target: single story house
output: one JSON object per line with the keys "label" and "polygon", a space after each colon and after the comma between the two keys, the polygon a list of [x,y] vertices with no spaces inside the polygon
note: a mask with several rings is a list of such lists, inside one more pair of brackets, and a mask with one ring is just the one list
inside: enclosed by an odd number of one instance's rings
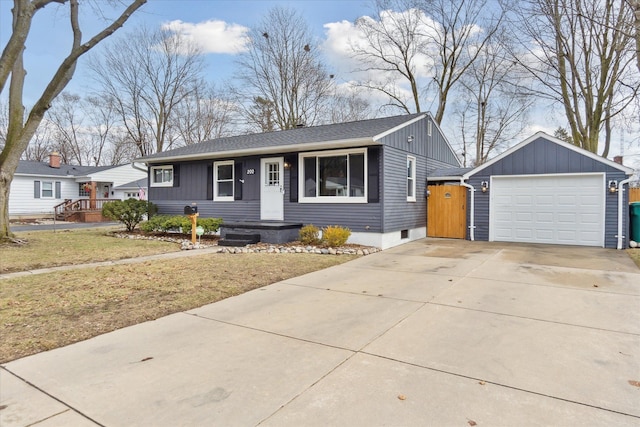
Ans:
{"label": "single story house", "polygon": [[425,187],[428,170],[461,164],[441,130],[428,113],[413,114],[359,121],[221,138],[146,156],[134,160],[146,164],[149,171],[148,196],[162,214],[183,214],[185,206],[196,204],[200,216],[221,218],[226,222],[277,222],[313,224],[319,227],[338,225],[350,228],[352,232],[349,242],[364,244],[385,248],[426,236],[426,210]]}
{"label": "single story house", "polygon": [[[117,190],[121,186],[142,178],[146,188],[146,170],[136,169],[131,164],[94,167],[62,164],[58,153],[51,153],[48,162],[20,161],[11,184],[9,202],[9,217],[27,217],[47,215],[51,216],[56,209],[60,215],[64,210],[65,206],[71,210],[72,205],[75,211],[92,209],[99,210],[102,202],[114,199],[122,199],[125,194],[124,189]],[[134,193],[138,194],[139,188]]]}
{"label": "single story house", "polygon": [[[434,208],[429,224],[434,223],[429,235],[437,238],[439,233],[438,214],[444,222],[454,220],[441,214],[447,203],[466,206],[463,218],[453,225],[461,228],[463,238],[474,240],[591,246],[622,249],[628,246],[629,227],[628,190],[633,169],[624,166],[542,132],[538,132],[489,161],[473,169],[445,168],[433,171],[428,178],[430,194],[428,203]],[[443,194],[448,194],[446,201]]]}

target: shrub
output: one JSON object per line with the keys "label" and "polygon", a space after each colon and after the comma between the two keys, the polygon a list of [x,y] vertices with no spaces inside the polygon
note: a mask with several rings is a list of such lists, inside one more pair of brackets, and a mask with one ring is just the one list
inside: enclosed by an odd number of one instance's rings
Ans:
{"label": "shrub", "polygon": [[218,231],[223,222],[222,218],[198,218],[197,223],[198,226],[203,226],[205,233],[214,233]]}
{"label": "shrub", "polygon": [[118,200],[107,202],[103,205],[102,211],[102,215],[110,219],[123,223],[128,231],[133,231],[137,225],[147,217],[150,210],[153,210],[155,206],[150,202],[131,198],[123,201]]}
{"label": "shrub", "polygon": [[301,243],[308,245],[315,245],[320,243],[319,234],[319,228],[311,224],[309,224],[302,227],[299,232],[299,239]]}
{"label": "shrub", "polygon": [[[140,225],[141,230],[145,232],[157,232],[180,231],[187,234],[191,233],[191,221],[188,217],[180,215],[156,215]],[[204,227],[205,233],[216,232],[218,230],[223,221],[219,218],[198,218],[197,225]]]}
{"label": "shrub", "polygon": [[323,229],[322,237],[322,241],[324,245],[331,247],[338,247],[344,245],[347,241],[351,233],[350,229],[346,227],[336,226],[328,226]]}

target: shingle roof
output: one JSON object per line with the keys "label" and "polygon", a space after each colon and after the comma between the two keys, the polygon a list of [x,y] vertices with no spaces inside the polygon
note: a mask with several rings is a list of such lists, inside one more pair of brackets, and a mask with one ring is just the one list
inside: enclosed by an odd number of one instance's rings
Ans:
{"label": "shingle roof", "polygon": [[16,174],[40,175],[59,176],[85,176],[88,174],[111,168],[111,166],[103,167],[82,166],[61,164],[59,168],[50,167],[48,163],[44,162],[30,161],[19,161],[18,168],[17,166]]}
{"label": "shingle roof", "polygon": [[53,168],[46,162],[28,161],[20,160],[15,174],[49,176],[74,177],[78,177],[85,176],[117,167],[118,166],[85,166],[61,164],[59,168]]}
{"label": "shingle roof", "polygon": [[450,168],[442,168],[434,170],[428,174],[428,180],[432,177],[436,177],[440,178],[444,177],[451,178],[455,177],[460,178],[466,173],[472,170],[474,168],[459,168],[454,167]]}
{"label": "shingle roof", "polygon": [[118,189],[133,189],[146,188],[147,186],[147,179],[146,177],[138,180],[129,182],[116,187],[114,188]]}
{"label": "shingle roof", "polygon": [[370,139],[387,131],[421,116],[426,116],[425,112],[413,114],[350,122],[310,127],[305,127],[288,130],[235,136],[215,139],[139,158],[135,161],[160,161],[180,157],[197,157],[209,154],[221,154],[228,152],[244,151],[269,147],[276,148],[302,144],[321,143],[328,143],[347,140]]}

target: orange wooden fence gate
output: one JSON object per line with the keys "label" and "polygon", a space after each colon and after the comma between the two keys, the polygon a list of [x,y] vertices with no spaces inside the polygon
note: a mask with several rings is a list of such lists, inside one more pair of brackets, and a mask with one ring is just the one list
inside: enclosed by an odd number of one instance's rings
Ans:
{"label": "orange wooden fence gate", "polygon": [[467,189],[461,186],[443,185],[437,186],[428,186],[429,195],[427,201],[427,236],[432,237],[455,238],[463,239],[466,238],[466,199]]}
{"label": "orange wooden fence gate", "polygon": [[640,188],[631,188],[629,191],[629,203],[636,202],[640,202]]}

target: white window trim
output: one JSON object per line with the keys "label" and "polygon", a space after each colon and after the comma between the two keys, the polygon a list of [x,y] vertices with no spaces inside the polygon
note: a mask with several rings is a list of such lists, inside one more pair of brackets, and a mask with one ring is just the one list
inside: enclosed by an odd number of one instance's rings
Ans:
{"label": "white window trim", "polygon": [[[235,193],[235,165],[233,160],[228,161],[214,162],[213,166],[214,170],[213,184],[214,190],[214,201],[234,201]],[[231,180],[232,184],[232,196],[218,196],[218,167],[226,165],[232,165],[232,176]]]}
{"label": "white window trim", "polygon": [[[43,199],[54,199],[55,197],[55,181],[40,181],[40,198]],[[51,185],[51,196],[45,196],[44,193],[44,184],[46,183],[50,183]]]}
{"label": "white window trim", "polygon": [[[308,152],[300,153],[298,159],[298,192],[299,196],[298,199],[299,203],[335,203],[339,204],[358,203],[368,203],[368,155],[366,147],[359,149],[354,149]],[[364,154],[364,195],[360,197],[342,196],[326,196],[304,197],[304,157],[330,157],[349,154]],[[316,170],[316,183],[318,179],[318,170]]]}
{"label": "white window trim", "polygon": [[[173,187],[174,174],[173,167],[172,165],[168,166],[157,166],[151,167],[150,186],[153,187]],[[154,179],[155,171],[161,169],[168,169],[172,170],[172,177],[171,181],[165,182],[161,182],[159,183],[154,181]]]}
{"label": "white window trim", "polygon": [[432,123],[429,119],[427,122],[427,132],[428,136],[432,136]]}
{"label": "white window trim", "polygon": [[[411,173],[411,177],[407,176],[407,202],[416,202],[416,157],[412,156],[407,156],[407,169],[409,161],[411,161],[412,167]],[[409,185],[413,186],[412,187],[412,192],[413,196],[411,198],[409,195]],[[411,178],[411,183],[409,182]]]}

